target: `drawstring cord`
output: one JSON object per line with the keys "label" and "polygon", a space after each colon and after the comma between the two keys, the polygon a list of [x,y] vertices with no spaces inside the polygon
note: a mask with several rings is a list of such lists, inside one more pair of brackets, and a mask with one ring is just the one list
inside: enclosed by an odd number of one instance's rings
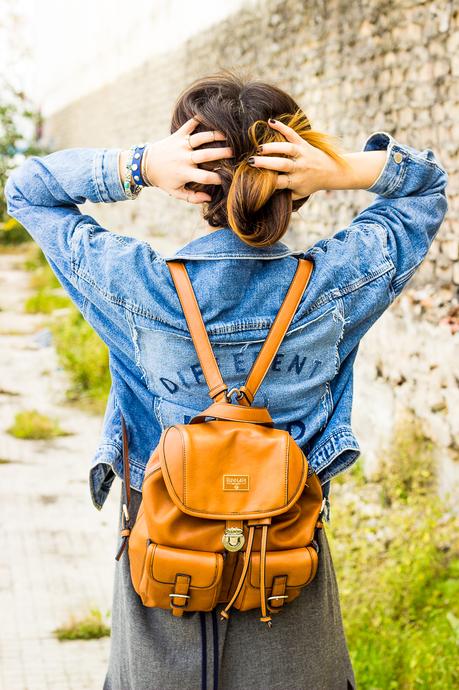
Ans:
{"label": "drawstring cord", "polygon": [[249,532],[247,546],[245,553],[244,565],[239,581],[232,598],[227,604],[225,608],[220,611],[221,620],[229,620],[229,610],[233,604],[240,592],[246,576],[248,569],[253,542],[254,536],[255,525],[251,525],[249,528]]}
{"label": "drawstring cord", "polygon": [[270,629],[272,626],[272,619],[267,610],[266,587],[266,559],[268,524],[261,525],[250,525],[247,546],[244,556],[244,563],[241,575],[231,600],[227,604],[225,608],[220,611],[221,620],[229,620],[229,611],[239,594],[241,590],[247,574],[251,557],[254,538],[254,531],[257,526],[262,528],[260,559],[260,583],[261,605],[261,614],[260,621],[266,622]]}
{"label": "drawstring cord", "polygon": [[262,616],[261,616],[259,621],[266,622],[270,629],[272,626],[272,618],[267,613],[266,586],[266,559],[267,541],[268,525],[263,523],[262,528],[261,544],[260,557],[260,583],[261,609]]}

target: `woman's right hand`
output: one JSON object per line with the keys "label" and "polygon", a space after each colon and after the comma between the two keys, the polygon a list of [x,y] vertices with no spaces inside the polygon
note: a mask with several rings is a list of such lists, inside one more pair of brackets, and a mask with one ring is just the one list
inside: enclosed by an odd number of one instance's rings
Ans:
{"label": "woman's right hand", "polygon": [[[303,198],[308,196],[319,190],[330,188],[329,181],[338,174],[342,175],[343,171],[334,159],[320,149],[310,144],[297,134],[291,127],[277,120],[272,121],[268,120],[269,125],[285,136],[287,142],[272,142],[263,144],[253,158],[252,166],[280,172],[276,185],[276,189],[284,189],[288,188],[292,190],[292,200]],[[289,157],[279,157],[274,154],[284,154]]]}

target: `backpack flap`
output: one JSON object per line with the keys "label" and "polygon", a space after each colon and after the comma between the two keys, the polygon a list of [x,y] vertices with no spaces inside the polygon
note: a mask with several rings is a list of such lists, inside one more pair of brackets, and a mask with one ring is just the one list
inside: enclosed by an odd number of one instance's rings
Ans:
{"label": "backpack flap", "polygon": [[177,507],[186,514],[209,519],[251,519],[275,516],[287,511],[299,498],[304,488],[308,471],[307,458],[287,431],[248,422],[220,420],[212,420],[196,424],[179,424],[169,427],[163,432],[159,444],[159,453],[163,477],[170,497]]}

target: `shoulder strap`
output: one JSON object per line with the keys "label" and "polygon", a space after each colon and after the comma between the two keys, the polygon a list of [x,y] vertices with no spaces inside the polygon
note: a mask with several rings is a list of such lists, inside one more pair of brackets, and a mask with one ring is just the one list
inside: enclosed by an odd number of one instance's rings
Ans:
{"label": "shoulder strap", "polygon": [[244,395],[247,404],[251,404],[275,356],[292,320],[307,286],[313,269],[313,263],[305,259],[299,259],[297,268],[284,300],[268,333],[267,337],[252,366],[245,383],[239,389]]}
{"label": "shoulder strap", "polygon": [[129,513],[131,497],[130,476],[128,435],[126,425],[123,415],[120,410],[120,415],[122,426],[123,452],[123,470],[122,485],[121,489],[124,494],[124,500],[122,505],[121,526],[120,533],[122,537],[122,542],[115,557],[116,561],[120,559],[126,546],[131,529],[131,518]]}
{"label": "shoulder strap", "polygon": [[[273,323],[266,339],[251,369],[244,385],[240,387],[241,403],[245,405],[251,404],[274,358],[299,304],[312,272],[313,263],[305,259],[299,259],[297,268],[286,295]],[[183,261],[171,260],[167,261],[190,332],[209,390],[209,394],[212,399],[226,401],[226,392],[228,388],[223,380],[212,349],[192,285]]]}
{"label": "shoulder strap", "polygon": [[188,273],[183,262],[166,261],[170,270],[187,323],[209,390],[209,395],[213,400],[226,401],[225,392],[229,389],[223,380],[209,340],[208,336],[197,301]]}

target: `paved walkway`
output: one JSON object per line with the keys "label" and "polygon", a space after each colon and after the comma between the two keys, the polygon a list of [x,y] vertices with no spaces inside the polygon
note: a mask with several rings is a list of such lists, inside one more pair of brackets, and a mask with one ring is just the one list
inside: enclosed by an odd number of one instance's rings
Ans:
{"label": "paved walkway", "polygon": [[[92,505],[88,484],[89,459],[96,448],[103,420],[64,404],[64,393],[68,383],[65,372],[60,368],[41,316],[21,313],[27,295],[29,275],[20,269],[21,255],[0,255],[0,460],[0,612],[0,690],[101,690],[108,658],[109,639],[59,642],[53,635],[52,630],[65,624],[71,616],[82,618],[96,607],[105,616],[111,608],[112,578],[117,541],[117,510],[121,484],[117,478],[101,512]],[[17,411],[32,408],[58,418],[63,428],[75,434],[47,441],[18,440],[5,432]]]}

